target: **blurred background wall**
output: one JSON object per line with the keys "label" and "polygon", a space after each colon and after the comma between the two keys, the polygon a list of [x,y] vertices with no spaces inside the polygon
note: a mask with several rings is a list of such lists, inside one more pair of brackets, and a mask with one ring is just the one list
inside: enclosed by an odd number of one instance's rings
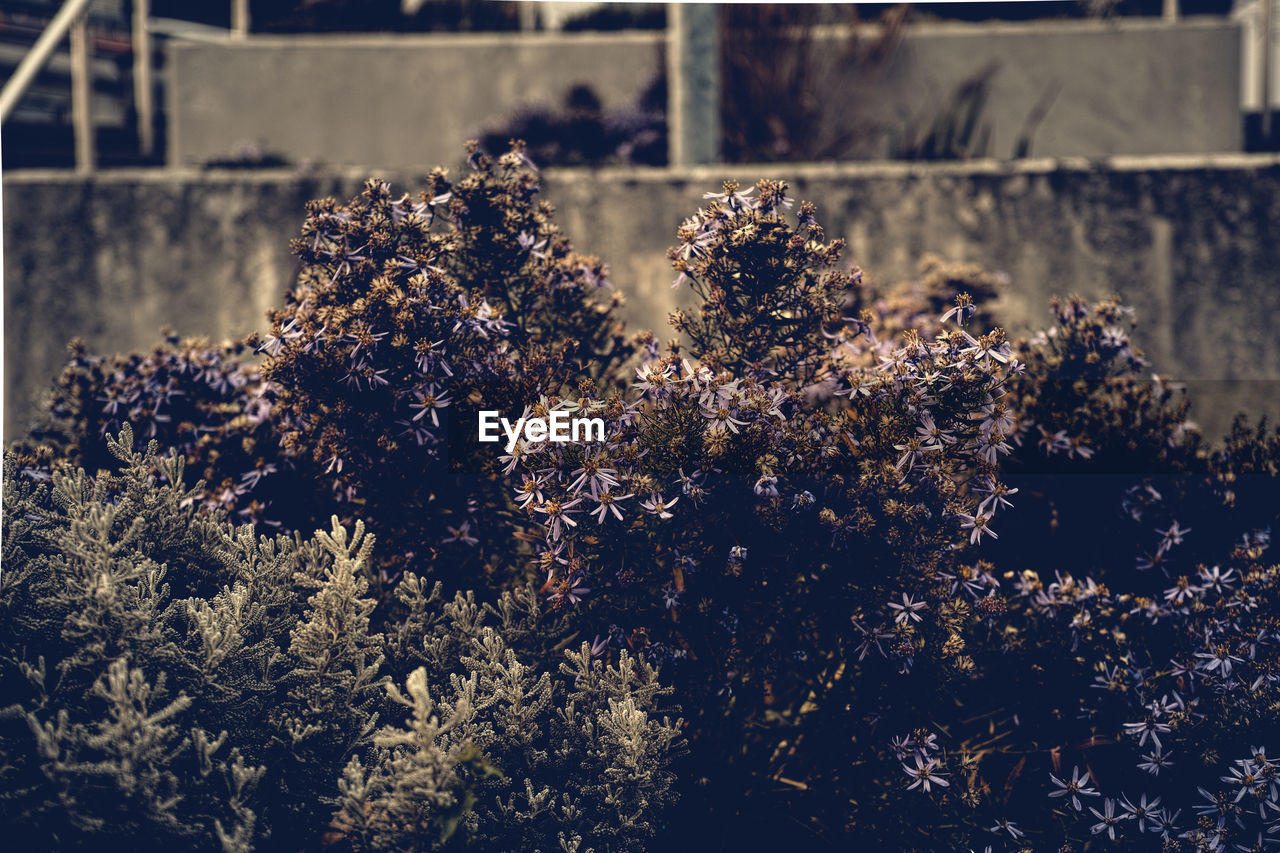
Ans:
{"label": "blurred background wall", "polygon": [[405,168],[457,162],[463,141],[501,123],[525,103],[558,102],[570,87],[587,82],[606,108],[620,108],[636,98],[662,67],[662,38],[648,33],[541,35],[479,35],[274,37],[234,43],[178,43],[172,47],[168,113],[170,130],[166,158],[170,166],[199,165],[231,153],[247,140],[290,161]]}
{"label": "blurred background wall", "polygon": [[[795,40],[795,48],[809,52],[810,78],[820,82],[831,107],[809,132],[813,150],[865,159],[884,159],[949,111],[980,108],[978,133],[987,132],[986,151],[1000,157],[1014,156],[1022,138],[1029,152],[1050,157],[1234,151],[1241,150],[1239,25],[1211,18],[1170,27],[1159,21],[1065,22],[1051,28],[1028,24],[921,24],[905,31],[879,63],[848,56],[849,34],[827,28]],[[456,161],[460,141],[499,124],[523,105],[558,102],[574,84],[589,84],[606,110],[626,107],[664,70],[665,33],[523,35],[345,36],[270,38],[220,43],[175,43],[170,52],[168,164],[198,165],[228,154],[247,139],[293,162],[411,167]],[[858,34],[865,40],[881,35],[881,28],[864,27]]]}

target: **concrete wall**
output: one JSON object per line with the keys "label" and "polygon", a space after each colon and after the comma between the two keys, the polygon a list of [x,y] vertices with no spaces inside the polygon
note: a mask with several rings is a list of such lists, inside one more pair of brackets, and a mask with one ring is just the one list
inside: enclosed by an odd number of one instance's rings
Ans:
{"label": "concrete wall", "polygon": [[461,142],[509,119],[516,108],[526,104],[561,104],[566,91],[575,84],[589,83],[608,108],[630,104],[662,68],[662,42],[649,33],[605,35],[485,35],[252,37],[244,41],[219,44],[174,42],[170,47],[171,75],[167,93],[170,165],[193,165],[227,155],[242,141],[254,142],[297,163],[314,159],[333,165],[362,164],[412,168],[460,162]]}
{"label": "concrete wall", "polygon": [[[1036,328],[1047,318],[1046,300],[1051,294],[1122,295],[1138,308],[1142,342],[1161,372],[1204,383],[1197,418],[1216,433],[1237,406],[1258,413],[1280,410],[1280,335],[1280,156],[1231,155],[1212,157],[1116,158],[1107,162],[1043,160],[930,165],[862,164],[656,170],[547,171],[547,190],[576,246],[611,261],[614,281],[629,296],[632,325],[665,330],[664,318],[677,299],[665,253],[678,225],[725,176],[747,182],[766,175],[788,179],[796,196],[813,200],[830,235],[848,238],[851,259],[882,280],[909,276],[922,253],[934,251],[1008,273],[1013,282],[1000,307],[1013,333]],[[294,173],[112,172],[86,180],[63,172],[8,173],[4,176],[5,436],[22,429],[39,395],[64,363],[66,339],[81,335],[98,352],[145,349],[157,342],[161,325],[221,339],[262,327],[265,310],[277,302],[295,271],[287,243],[300,227],[305,200],[326,195],[349,197],[359,190],[364,169],[305,176]],[[404,176],[386,175],[397,187],[414,188]]]}
{"label": "concrete wall", "polygon": [[[986,25],[946,24],[911,28],[889,61],[875,70],[857,74],[839,66],[839,51],[826,46],[819,51],[832,92],[848,92],[854,109],[833,112],[829,134],[848,131],[852,122],[868,122],[884,131],[869,153],[878,157],[888,156],[890,137],[924,126],[954,103],[957,87],[995,65],[982,122],[990,127],[990,157],[1013,157],[1015,143],[1031,122],[1031,156],[1107,156],[1239,151],[1243,141],[1239,107],[1241,32],[1237,24],[1219,19],[1193,19],[1171,26],[1157,20]],[[1041,101],[1048,108],[1038,125],[1031,118]]]}
{"label": "concrete wall", "polygon": [[[610,107],[631,102],[662,68],[663,33],[549,35],[252,37],[244,42],[171,44],[167,110],[170,165],[194,165],[229,154],[240,142],[256,142],[293,160],[413,168],[458,161],[459,142],[507,119],[522,103],[560,103],[570,85],[589,82]],[[844,61],[846,33],[818,35],[813,42],[814,79],[822,81],[826,118],[820,136],[835,138],[852,129],[873,134],[858,156],[884,157],[893,137],[927,125],[953,103],[956,87],[992,63],[997,64],[983,121],[991,125],[991,156],[1007,157],[1039,100],[1056,91],[1033,138],[1033,155],[1080,156],[1238,151],[1241,147],[1239,26],[1219,19],[1164,24],[1158,21],[1072,22],[1031,25],[916,25],[885,62],[869,68]]]}

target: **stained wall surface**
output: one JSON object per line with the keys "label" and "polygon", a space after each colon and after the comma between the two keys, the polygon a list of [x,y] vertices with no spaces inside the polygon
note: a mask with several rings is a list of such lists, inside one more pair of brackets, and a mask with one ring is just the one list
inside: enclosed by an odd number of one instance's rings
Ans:
{"label": "stained wall surface", "polygon": [[[1220,19],[1190,19],[1174,25],[1146,20],[1054,22],[1050,24],[918,24],[876,52],[877,29],[818,31],[808,37],[812,79],[825,106],[814,151],[832,150],[831,157],[881,158],[948,118],[965,120],[960,89],[990,69],[989,85],[970,142],[987,133],[979,154],[1013,157],[1019,138],[1027,137],[1032,155],[1097,157],[1121,154],[1214,153],[1240,150],[1241,31],[1237,24]],[[226,156],[246,141],[298,163],[417,168],[456,161],[460,141],[503,124],[520,106],[561,103],[570,86],[589,83],[610,109],[631,104],[663,69],[665,36],[660,33],[257,37],[220,43],[172,42],[167,90],[168,163],[186,167]],[[827,144],[845,138],[861,141],[851,149]]]}
{"label": "stained wall surface", "polygon": [[458,162],[461,142],[504,124],[521,106],[560,105],[573,85],[589,84],[607,108],[622,108],[636,99],[663,67],[662,40],[648,33],[609,35],[468,36],[338,36],[258,37],[219,44],[174,42],[170,47],[171,72],[167,89],[168,163],[177,166],[196,165],[230,155],[239,144],[252,143],[293,163],[320,162],[332,166],[371,164],[387,167],[427,167]]}

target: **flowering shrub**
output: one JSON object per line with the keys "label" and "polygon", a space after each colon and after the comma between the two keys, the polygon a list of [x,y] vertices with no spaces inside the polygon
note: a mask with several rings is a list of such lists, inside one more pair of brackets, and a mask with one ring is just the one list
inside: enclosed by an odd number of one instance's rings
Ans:
{"label": "flowering shrub", "polygon": [[[1168,850],[1252,849],[1260,835],[1272,832],[1280,819],[1275,808],[1275,767],[1261,738],[1276,728],[1280,650],[1271,634],[1280,572],[1263,562],[1269,547],[1269,534],[1259,531],[1244,535],[1217,563],[1158,585],[1148,594],[1118,594],[1090,579],[1060,574],[1051,580],[1028,569],[1014,580],[1017,602],[996,643],[1033,679],[1023,687],[1056,698],[1068,692],[1079,698],[1053,729],[1043,725],[1051,712],[1039,698],[1020,709],[1017,741],[1027,742],[1052,731],[1061,751],[1050,758],[1048,797],[1059,799],[1053,812],[1019,803],[1022,830],[1083,839],[1099,833],[1140,846],[1143,833],[1162,837]],[[988,763],[1007,773],[1014,761],[1008,744],[973,762],[986,777]]]}
{"label": "flowering shrub", "polygon": [[[478,409],[521,410],[529,400],[583,379],[602,380],[632,352],[612,314],[620,298],[597,301],[593,294],[610,286],[600,259],[575,253],[553,222],[550,206],[537,200],[538,182],[518,146],[495,162],[472,148],[472,173],[453,184],[438,170],[420,199],[393,198],[387,184],[371,180],[363,194],[346,206],[328,200],[312,205],[295,249],[305,267],[284,308],[273,313],[273,331],[258,347],[267,355],[261,371],[275,394],[274,418],[283,449],[312,478],[332,484],[337,501],[361,505],[360,514],[377,523],[391,554],[384,571],[390,577],[407,567],[429,567],[439,548],[453,546],[443,563],[460,578],[486,557],[482,549],[472,561],[458,553],[477,542],[478,528],[493,521],[477,511],[501,500],[474,480],[441,489],[450,474],[473,474],[486,469],[472,430]],[[466,425],[451,432],[450,421]]]}
{"label": "flowering shrub", "polygon": [[608,388],[634,350],[613,314],[620,301],[599,258],[575,252],[553,221],[553,209],[538,199],[539,182],[519,147],[495,161],[472,147],[469,175],[453,183],[438,169],[419,198],[393,198],[386,183],[371,180],[362,195],[343,206],[330,198],[312,204],[294,249],[304,267],[266,337],[249,341],[263,359],[249,362],[245,343],[210,348],[205,342],[171,340],[147,356],[92,358],[78,347],[51,402],[49,423],[23,443],[20,464],[43,474],[58,460],[94,469],[105,462],[100,439],[127,419],[184,455],[207,481],[199,501],[234,510],[241,519],[306,531],[323,524],[335,510],[350,524],[357,516],[377,525],[386,551],[375,573],[388,583],[408,567],[473,584],[476,573],[507,572],[512,562],[505,535],[476,539],[478,528],[491,522],[478,509],[503,504],[501,485],[477,476],[493,466],[491,454],[478,451],[473,428],[480,408],[519,412],[535,397],[574,387],[581,381]]}
{"label": "flowering shrub", "polygon": [[[536,196],[537,180],[518,146],[495,162],[473,150],[471,172],[454,184],[438,171],[416,201],[374,180],[355,201],[313,203],[296,249],[305,267],[236,393],[222,401],[177,370],[198,434],[179,449],[215,483],[253,483],[226,498],[227,510],[307,533],[332,512],[378,531],[381,557],[354,549],[339,528],[312,541],[281,536],[267,558],[240,549],[231,563],[288,562],[282,590],[315,589],[310,611],[346,613],[342,628],[307,629],[300,591],[261,612],[291,629],[284,689],[254,669],[216,695],[282,703],[271,725],[295,737],[278,796],[255,820],[328,832],[329,842],[360,850],[413,848],[443,841],[492,849],[694,848],[708,840],[753,848],[805,842],[845,849],[1253,849],[1277,827],[1276,761],[1266,740],[1277,721],[1276,563],[1267,561],[1280,471],[1280,432],[1243,424],[1216,447],[1197,434],[1185,395],[1151,370],[1131,338],[1131,314],[1118,300],[1057,302],[1045,332],[1012,341],[990,306],[1003,281],[974,267],[927,258],[918,281],[880,290],[841,265],[842,242],[827,240],[811,204],[793,202],[782,182],[724,186],[678,228],[673,284],[693,290],[697,304],[671,317],[683,340],[662,349],[651,334],[627,342],[612,315],[620,297],[596,300],[607,274],[599,259],[573,252]],[[140,400],[153,400],[168,382],[81,364],[64,381],[61,443],[31,444],[22,462],[34,477],[91,446],[116,387],[141,383]],[[480,409],[545,418],[559,412],[601,419],[604,440],[477,442]],[[234,594],[221,539],[193,522],[181,526],[193,601]],[[256,831],[228,800],[193,818],[243,835]],[[494,606],[440,598],[438,586],[485,586]],[[317,662],[326,636],[344,637],[337,682]],[[185,496],[184,518],[222,511],[209,489]],[[249,736],[238,742],[248,772],[269,753]],[[685,719],[671,724],[655,666]],[[324,701],[290,711],[317,684]],[[671,765],[687,738],[689,761]]]}
{"label": "flowering shrub", "polygon": [[999,402],[1020,366],[999,329],[976,338],[954,325],[929,341],[910,334],[902,347],[882,347],[868,320],[843,316],[849,302],[873,301],[856,292],[858,277],[834,271],[841,245],[824,243],[811,206],[801,205],[793,225],[783,184],[766,182],[745,193],[730,183],[682,227],[673,259],[678,278],[704,298],[700,309],[672,320],[691,340],[697,364],[675,353],[648,352],[629,396],[584,401],[608,423],[604,445],[542,444],[520,447],[508,457],[519,503],[543,527],[545,590],[555,606],[572,606],[589,625],[610,625],[601,638],[670,663],[694,719],[694,749],[718,750],[710,785],[818,787],[848,791],[834,755],[860,760],[849,746],[866,723],[848,710],[863,705],[866,681],[919,670],[923,679],[952,679],[973,670],[963,632],[1004,607],[994,577],[965,565],[963,547],[983,540],[1011,494],[997,474],[1011,426]]}

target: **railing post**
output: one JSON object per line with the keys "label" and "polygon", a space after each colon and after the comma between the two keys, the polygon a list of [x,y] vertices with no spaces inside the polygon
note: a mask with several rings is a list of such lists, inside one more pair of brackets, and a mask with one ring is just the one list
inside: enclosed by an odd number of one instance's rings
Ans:
{"label": "railing post", "polygon": [[1179,8],[1179,0],[1163,0],[1163,7],[1162,9],[1164,21],[1168,23],[1174,23],[1178,21],[1180,15]]}
{"label": "railing post", "polygon": [[669,159],[672,166],[715,163],[720,157],[720,81],[719,6],[710,4],[669,3],[668,8]]}
{"label": "railing post", "polygon": [[72,112],[75,146],[75,162],[77,171],[83,173],[93,171],[95,157],[95,142],[91,111],[91,99],[92,81],[90,65],[90,48],[87,27],[87,12],[81,12],[71,25],[70,32]]}
{"label": "railing post", "polygon": [[6,120],[15,108],[28,87],[47,62],[74,21],[83,16],[90,0],[67,0],[19,64],[18,67],[0,90],[0,121]]}
{"label": "railing post", "polygon": [[236,39],[243,39],[247,37],[250,21],[248,0],[232,0],[231,9],[231,36]]}
{"label": "railing post", "polygon": [[522,2],[517,7],[518,11],[520,30],[523,32],[532,32],[538,30],[538,12],[534,4],[530,2]]}
{"label": "railing post", "polygon": [[132,32],[133,36],[133,67],[134,97],[140,155],[150,157],[154,152],[154,126],[151,45],[149,31],[149,0],[133,0]]}
{"label": "railing post", "polygon": [[1265,145],[1271,143],[1272,131],[1271,83],[1274,58],[1273,51],[1275,37],[1273,33],[1274,22],[1273,17],[1273,0],[1261,0],[1261,19],[1259,28],[1262,36],[1261,55],[1261,134]]}

